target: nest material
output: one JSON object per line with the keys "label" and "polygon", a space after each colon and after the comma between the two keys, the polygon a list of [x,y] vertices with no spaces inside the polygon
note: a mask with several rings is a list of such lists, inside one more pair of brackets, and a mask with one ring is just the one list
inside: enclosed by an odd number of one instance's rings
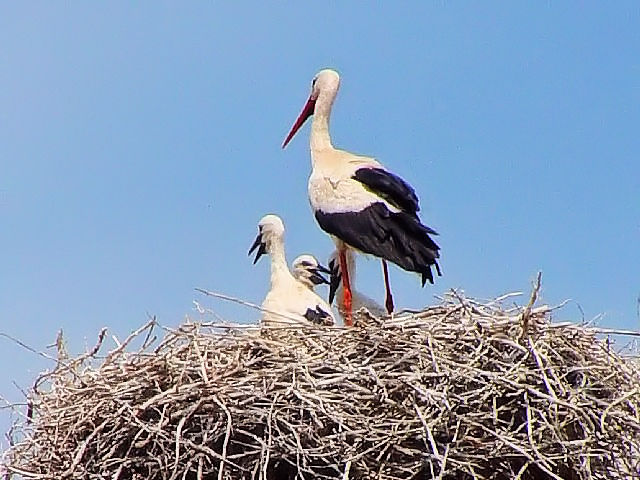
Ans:
{"label": "nest material", "polygon": [[[46,375],[31,397],[32,418],[23,424],[22,439],[5,452],[4,469],[23,478],[160,479],[404,479],[608,479],[636,477],[640,471],[640,377],[628,361],[615,354],[591,330],[575,324],[551,324],[549,308],[505,308],[498,302],[483,304],[451,294],[442,304],[381,322],[362,313],[353,329],[262,330],[251,327],[188,323],[168,333],[156,348],[148,346],[154,324],[147,325],[105,357],[96,357],[98,347],[78,359],[62,359],[55,371]],[[139,352],[126,352],[126,342],[136,338],[145,341]]]}

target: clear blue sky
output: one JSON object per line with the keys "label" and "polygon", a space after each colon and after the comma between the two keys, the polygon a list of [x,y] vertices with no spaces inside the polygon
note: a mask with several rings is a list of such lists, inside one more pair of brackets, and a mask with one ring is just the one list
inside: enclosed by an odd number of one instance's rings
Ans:
{"label": "clear blue sky", "polygon": [[[342,74],[342,87],[334,109],[332,132],[336,146],[374,156],[413,184],[421,199],[423,220],[441,233],[443,278],[422,290],[416,277],[393,267],[392,280],[398,306],[419,307],[435,302],[434,295],[456,286],[481,299],[529,287],[538,269],[543,271],[543,302],[574,301],[557,315],[562,320],[581,320],[579,304],[588,319],[602,313],[601,326],[640,328],[636,304],[640,289],[640,4],[636,2],[436,2],[370,4],[327,2],[134,2],[3,2],[0,15],[0,330],[42,350],[62,327],[74,353],[93,343],[101,326],[122,337],[154,314],[165,325],[176,325],[193,312],[193,299],[235,321],[256,321],[258,312],[197,295],[197,286],[260,303],[268,286],[268,261],[253,267],[247,253],[261,215],[277,212],[285,220],[289,260],[306,251],[325,260],[333,245],[314,223],[305,193],[309,172],[308,127],[303,129],[284,152],[279,147],[308,95],[310,80],[320,68],[333,67]],[[14,401],[21,397],[11,381],[27,387],[47,362],[0,337],[0,394]],[[379,262],[361,260],[359,288],[372,296],[383,296]]]}

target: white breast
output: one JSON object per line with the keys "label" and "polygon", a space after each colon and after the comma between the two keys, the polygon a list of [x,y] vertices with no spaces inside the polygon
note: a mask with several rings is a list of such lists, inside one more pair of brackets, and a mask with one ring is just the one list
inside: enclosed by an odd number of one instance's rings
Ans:
{"label": "white breast", "polygon": [[381,164],[374,159],[355,155],[339,150],[331,150],[321,155],[317,153],[314,156],[314,166],[308,184],[309,200],[314,211],[320,210],[325,213],[358,212],[374,203],[379,202],[385,203],[391,211],[396,212],[400,211],[380,197],[365,188],[363,184],[352,178],[356,170],[365,167],[380,168]]}
{"label": "white breast", "polygon": [[329,304],[303,284],[292,277],[288,278],[283,278],[274,285],[265,298],[262,305],[263,310],[262,321],[263,325],[270,326],[277,326],[298,325],[312,326],[313,324],[304,317],[308,309],[315,310],[318,306],[324,311],[333,317],[332,311]]}

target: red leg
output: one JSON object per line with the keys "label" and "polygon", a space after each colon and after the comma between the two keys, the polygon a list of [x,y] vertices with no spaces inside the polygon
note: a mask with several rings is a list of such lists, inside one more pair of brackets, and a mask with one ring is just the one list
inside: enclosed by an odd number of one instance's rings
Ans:
{"label": "red leg", "polygon": [[345,249],[340,249],[339,254],[340,270],[342,278],[344,295],[344,303],[343,305],[345,312],[344,320],[345,326],[353,326],[352,313],[352,294],[347,265]]}
{"label": "red leg", "polygon": [[392,294],[390,289],[390,285],[388,272],[388,268],[386,260],[382,259],[382,263],[385,285],[385,294],[386,292],[385,301],[385,306],[389,315],[394,311],[394,304]]}

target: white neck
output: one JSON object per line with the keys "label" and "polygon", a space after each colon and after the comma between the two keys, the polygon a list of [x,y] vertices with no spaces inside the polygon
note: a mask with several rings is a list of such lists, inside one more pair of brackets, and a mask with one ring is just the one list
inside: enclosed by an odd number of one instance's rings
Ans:
{"label": "white neck", "polygon": [[277,239],[271,239],[269,247],[269,254],[271,258],[271,286],[274,286],[282,276],[291,275],[287,265],[284,247],[283,240],[279,238]]}
{"label": "white neck", "polygon": [[333,101],[335,97],[335,92],[331,92],[327,94],[320,94],[316,101],[311,129],[310,146],[312,151],[324,150],[329,149],[333,149],[329,131],[329,123]]}

